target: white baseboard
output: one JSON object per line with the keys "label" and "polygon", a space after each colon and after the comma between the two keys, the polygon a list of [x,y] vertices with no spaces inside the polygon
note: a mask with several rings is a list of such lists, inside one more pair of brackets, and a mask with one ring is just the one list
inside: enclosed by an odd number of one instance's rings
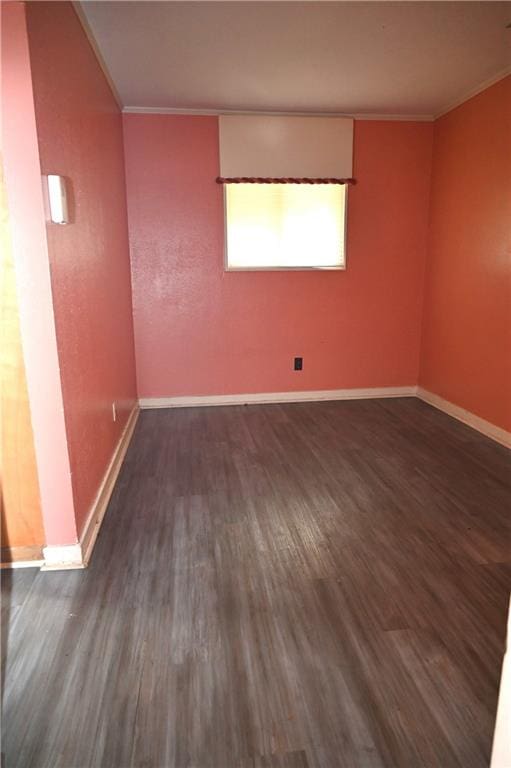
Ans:
{"label": "white baseboard", "polygon": [[139,409],[136,405],[131,412],[108,467],[82,532],[80,539],[85,567],[88,564],[112,493],[135,428],[139,413]]}
{"label": "white baseboard", "polygon": [[508,448],[511,448],[511,433],[491,423],[429,391],[419,386],[417,389],[417,397],[427,403],[492,439]]}
{"label": "white baseboard", "polygon": [[223,406],[245,404],[261,404],[326,401],[358,399],[391,398],[416,396],[417,386],[406,386],[402,387],[361,388],[330,390],[240,394],[227,395],[185,396],[158,398],[140,398],[139,403],[141,409],[170,408],[206,406]]}
{"label": "white baseboard", "polygon": [[56,570],[85,568],[89,561],[114,487],[135,427],[140,409],[136,405],[132,410],[107,469],[80,537],[80,541],[75,544],[67,546],[49,546],[42,549],[45,560],[41,570]]}

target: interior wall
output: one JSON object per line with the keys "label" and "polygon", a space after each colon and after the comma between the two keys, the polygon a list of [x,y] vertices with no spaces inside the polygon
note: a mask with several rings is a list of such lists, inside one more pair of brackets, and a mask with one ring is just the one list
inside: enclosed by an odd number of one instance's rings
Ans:
{"label": "interior wall", "polygon": [[511,430],[511,75],[484,91],[442,117],[435,122],[428,263],[426,278],[420,376],[420,386],[506,430]]}
{"label": "interior wall", "polygon": [[[129,414],[136,403],[136,387],[131,300],[131,290],[121,113],[71,3],[40,2],[27,4],[27,20],[41,171],[66,176],[72,222],[66,226],[47,224],[47,234],[58,351],[76,523],[80,534]],[[116,421],[113,420],[112,403],[116,405]]]}
{"label": "interior wall", "polygon": [[[217,117],[125,114],[124,127],[138,386],[139,397],[156,397],[415,385],[418,375],[422,295],[425,260],[432,137],[431,123],[355,121],[354,172],[358,184],[350,189],[346,272],[224,272],[223,189],[214,182],[219,172]],[[293,372],[293,356],[304,357],[304,371]]]}

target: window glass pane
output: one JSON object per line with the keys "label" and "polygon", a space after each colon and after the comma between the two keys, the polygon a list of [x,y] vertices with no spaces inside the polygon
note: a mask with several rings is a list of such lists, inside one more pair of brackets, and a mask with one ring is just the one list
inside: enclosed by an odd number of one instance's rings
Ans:
{"label": "window glass pane", "polygon": [[344,267],[344,226],[346,185],[272,184],[225,184],[228,268],[299,267]]}

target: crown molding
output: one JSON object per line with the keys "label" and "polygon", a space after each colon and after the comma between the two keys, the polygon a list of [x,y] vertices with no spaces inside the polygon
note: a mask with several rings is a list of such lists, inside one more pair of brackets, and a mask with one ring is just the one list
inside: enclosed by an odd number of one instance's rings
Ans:
{"label": "crown molding", "polygon": [[459,98],[434,116],[434,120],[436,120],[465,103],[467,101],[508,76],[511,75],[511,65],[494,76],[480,83],[480,84],[464,94],[464,96]]}
{"label": "crown molding", "polygon": [[417,115],[365,113],[321,112],[287,111],[249,110],[238,110],[203,108],[148,107],[126,106],[121,110],[126,114],[149,114],[193,116],[249,115],[315,117],[337,117],[354,119],[358,120],[387,121],[430,122],[434,120],[433,115]]}
{"label": "crown molding", "polygon": [[83,9],[81,3],[76,0],[72,0],[72,6],[81,24],[90,45],[106,80],[111,90],[113,96],[121,112],[123,108],[121,97],[109,72],[93,33]]}

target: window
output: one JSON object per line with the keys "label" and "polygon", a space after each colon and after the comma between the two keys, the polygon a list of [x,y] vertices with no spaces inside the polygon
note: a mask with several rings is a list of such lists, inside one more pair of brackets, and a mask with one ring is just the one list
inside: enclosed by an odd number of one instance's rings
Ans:
{"label": "window", "polygon": [[225,184],[226,248],[226,269],[345,269],[345,230],[347,185],[326,184],[260,183]]}

